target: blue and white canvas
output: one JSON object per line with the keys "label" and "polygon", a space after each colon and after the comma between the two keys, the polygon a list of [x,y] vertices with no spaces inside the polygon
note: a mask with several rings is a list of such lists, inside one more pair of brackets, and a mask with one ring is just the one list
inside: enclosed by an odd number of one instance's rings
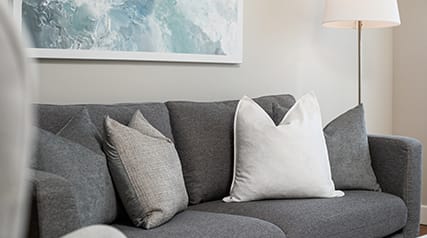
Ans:
{"label": "blue and white canvas", "polygon": [[242,55],[242,0],[18,0],[16,5],[23,24],[27,29],[33,40],[35,57],[52,58],[82,58],[105,59],[153,60],[240,63]]}

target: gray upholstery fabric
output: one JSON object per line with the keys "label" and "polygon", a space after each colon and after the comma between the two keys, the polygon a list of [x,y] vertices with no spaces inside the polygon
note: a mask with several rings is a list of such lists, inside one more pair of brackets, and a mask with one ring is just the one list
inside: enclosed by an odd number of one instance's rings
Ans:
{"label": "gray upholstery fabric", "polygon": [[403,199],[408,209],[408,217],[406,225],[403,230],[404,237],[416,237],[419,230],[421,195],[421,180],[422,146],[420,142],[414,139],[394,136],[369,136],[369,142],[373,167],[379,182],[383,191],[398,196]]}
{"label": "gray upholstery fabric", "polygon": [[110,169],[119,194],[128,214],[135,225],[142,228],[150,229],[158,226],[168,221],[178,212],[186,208],[188,203],[188,198],[184,182],[180,161],[174,145],[171,140],[163,135],[153,127],[149,123],[138,110],[133,117],[128,127],[127,127],[108,117],[105,120],[105,133],[107,136],[105,150],[108,156]]}
{"label": "gray upholstery fabric", "polygon": [[291,107],[293,105],[291,105],[288,107],[286,107],[276,103],[273,104],[272,113],[272,118],[276,125],[279,125],[281,121],[282,121],[284,117]]}
{"label": "gray upholstery fabric", "polygon": [[[368,142],[363,105],[359,105],[354,108],[342,114],[332,121],[324,128],[324,132],[327,145],[333,180],[335,184],[336,189],[346,190],[347,189],[364,189],[368,190],[379,191],[380,187],[376,179],[375,174],[372,168]],[[276,104],[274,107],[274,114],[273,118],[276,123],[280,122],[286,113],[288,109]]]}
{"label": "gray upholstery fabric", "polygon": [[149,230],[144,230],[129,226],[121,225],[113,225],[120,230],[129,238],[215,238],[222,238],[226,237],[241,238],[262,238],[266,237],[273,238],[285,238],[286,236],[280,228],[270,223],[257,219],[246,217],[212,213],[187,210],[179,214],[169,222],[155,229]]}
{"label": "gray upholstery fabric", "polygon": [[37,219],[37,227],[33,227],[34,230],[30,229],[29,234],[30,237],[57,238],[81,227],[79,211],[75,197],[75,192],[73,191],[72,184],[64,178],[53,174],[40,171],[34,171],[32,178],[33,191],[32,196],[34,200],[35,219]]}
{"label": "gray upholstery fabric", "polygon": [[[233,127],[235,111],[238,101],[227,101],[223,102],[204,103],[192,102],[166,102],[170,113],[171,123],[174,134],[176,147],[180,156],[182,163],[186,185],[191,204],[196,204],[205,201],[216,200],[228,195],[232,179],[233,157]],[[254,99],[271,116],[273,113],[273,104],[278,104],[288,108],[296,102],[291,95],[281,95],[279,96],[270,96]]]}
{"label": "gray upholstery fabric", "polygon": [[104,105],[98,105],[94,104],[86,105],[52,105],[44,104],[38,105],[39,127],[52,132],[52,133],[56,133],[73,117],[86,107],[88,110],[92,121],[95,125],[103,137],[104,130],[104,118],[108,115],[115,120],[123,124],[127,125],[136,110],[140,110],[148,121],[165,136],[173,140],[172,132],[170,127],[169,114],[166,106],[162,103],[143,103],[141,104],[126,104]]}
{"label": "gray upholstery fabric", "polygon": [[80,144],[84,146],[101,155],[104,155],[102,148],[102,140],[100,134],[95,126],[92,122],[88,113],[88,111],[85,107],[84,109],[72,118],[57,134],[58,135]]}
{"label": "gray upholstery fabric", "polygon": [[36,158],[35,169],[55,174],[64,178],[71,183],[73,193],[75,197],[81,223],[81,225],[88,225],[102,223],[109,223],[115,220],[116,214],[116,203],[114,190],[106,163],[105,157],[96,153],[89,149],[79,144],[57,135],[51,133],[42,129],[39,129],[38,143],[35,155]]}
{"label": "gray upholstery fabric", "polygon": [[332,176],[337,189],[362,189],[379,191],[380,187],[377,182],[374,172],[372,168],[366,127],[364,110],[363,105],[359,105],[354,108],[337,117],[324,128],[324,132],[330,160]]}
{"label": "gray upholstery fabric", "polygon": [[34,105],[37,112],[38,120],[36,126],[51,132],[55,134],[59,132],[71,119],[82,111],[85,107],[85,105],[57,105],[42,104],[38,105]]}
{"label": "gray upholstery fabric", "polygon": [[32,116],[32,111],[30,106],[33,76],[29,68],[20,36],[12,16],[12,10],[6,7],[7,1],[0,1],[0,8],[0,113],[1,117],[0,130],[0,237],[15,238],[20,237],[25,232],[24,215],[26,208],[27,183],[24,181],[27,175],[25,169],[29,161],[29,157],[31,148],[31,135],[30,131]]}
{"label": "gray upholstery fabric", "polygon": [[403,233],[402,232],[398,232],[396,233],[386,237],[387,238],[404,238]]}
{"label": "gray upholstery fabric", "polygon": [[220,201],[209,202],[189,207],[189,209],[203,211],[240,215],[258,218],[272,223],[280,227],[289,238],[304,238],[308,237],[327,238],[352,238],[383,237],[394,233],[402,228],[406,223],[406,213],[407,209],[404,203],[399,197],[392,195],[378,192],[364,191],[346,191],[346,196],[341,198],[327,199],[271,200],[242,203],[224,203]]}
{"label": "gray upholstery fabric", "polygon": [[[87,108],[84,108],[72,118],[67,123],[57,134],[57,135],[77,143],[89,149],[102,156],[102,165],[99,160],[98,166],[99,172],[104,173],[97,175],[100,180],[97,182],[103,186],[98,187],[105,193],[97,194],[104,197],[92,197],[93,201],[91,202],[96,204],[95,208],[100,215],[99,220],[89,224],[95,224],[101,222],[111,222],[116,218],[117,210],[117,205],[114,187],[106,162],[106,157],[102,149],[102,143],[103,141],[98,130],[91,120]],[[80,164],[75,166],[81,166]],[[97,195],[95,192],[93,195]]]}

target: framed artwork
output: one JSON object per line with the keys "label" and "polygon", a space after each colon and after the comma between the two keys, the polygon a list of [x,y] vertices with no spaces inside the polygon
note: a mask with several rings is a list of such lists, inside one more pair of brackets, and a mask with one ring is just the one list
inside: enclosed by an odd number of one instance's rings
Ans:
{"label": "framed artwork", "polygon": [[37,58],[75,59],[123,60],[221,63],[242,63],[243,0],[12,0],[15,14],[20,24],[26,28],[33,41],[33,48],[28,49],[30,56]]}

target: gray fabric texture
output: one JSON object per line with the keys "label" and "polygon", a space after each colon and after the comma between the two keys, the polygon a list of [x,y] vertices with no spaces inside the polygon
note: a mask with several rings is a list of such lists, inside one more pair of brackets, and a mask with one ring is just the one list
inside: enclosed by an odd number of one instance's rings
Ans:
{"label": "gray fabric texture", "polygon": [[80,112],[67,122],[67,124],[56,134],[60,136],[68,139],[88,148],[97,153],[104,156],[102,149],[102,140],[100,135],[97,129],[91,120],[88,112],[87,108],[83,108]]}
{"label": "gray fabric texture", "polygon": [[258,219],[247,217],[212,213],[186,210],[175,217],[167,223],[155,229],[149,230],[145,230],[125,225],[113,225],[120,230],[129,238],[215,238],[222,238],[226,237],[241,238],[262,238],[266,237],[273,238],[284,238],[286,237],[282,230],[273,224]]}
{"label": "gray fabric texture", "polygon": [[364,189],[368,190],[379,191],[380,187],[378,183],[374,172],[372,168],[365,119],[365,115],[363,105],[359,105],[354,108],[337,117],[324,128],[324,132],[327,145],[333,178],[337,189]]}
{"label": "gray fabric texture", "polygon": [[[108,170],[105,157],[79,144],[57,135],[51,133],[42,129],[38,129],[38,142],[35,157],[35,169],[55,174],[64,178],[71,183],[73,193],[75,197],[81,223],[81,225],[87,225],[103,223],[110,223],[116,219],[116,202],[114,188]],[[82,137],[87,136],[82,134]]]}
{"label": "gray fabric texture", "polygon": [[[191,204],[220,199],[229,194],[230,187],[232,179],[233,157],[233,132],[234,116],[238,101],[226,101],[222,102],[201,103],[199,102],[167,102],[166,104],[170,112],[171,124],[175,139],[176,147],[182,163],[185,181]],[[273,96],[261,97],[254,100],[272,117],[273,112],[273,104],[279,104],[285,108],[289,108],[295,103],[295,99],[289,95]]]}
{"label": "gray fabric texture", "polygon": [[392,136],[370,136],[369,139],[370,150],[372,158],[372,164],[378,180],[383,191],[400,197],[406,204],[408,211],[408,217],[406,225],[403,230],[404,237],[416,237],[419,230],[421,195],[422,146],[420,142],[414,139],[404,137]]}
{"label": "gray fabric texture", "polygon": [[57,133],[66,123],[83,109],[87,108],[92,121],[95,125],[102,136],[104,132],[104,120],[107,115],[119,122],[125,125],[127,125],[136,110],[140,110],[148,121],[165,136],[173,140],[171,128],[170,129],[169,113],[164,103],[150,103],[132,104],[128,103],[126,104],[104,105],[93,104],[83,105],[55,105],[43,104],[37,105],[37,109],[39,118],[38,126],[53,133]]}
{"label": "gray fabric texture", "polygon": [[[324,132],[330,161],[332,176],[336,189],[346,190],[349,189],[361,189],[379,191],[380,187],[377,182],[375,174],[372,167],[369,149],[368,138],[366,127],[364,110],[363,105],[359,105],[342,114],[332,121],[324,128]],[[274,107],[274,114],[273,118],[276,122],[280,122],[286,113],[287,109],[276,104]]]}
{"label": "gray fabric texture", "polygon": [[222,213],[253,217],[261,219],[272,223],[280,227],[285,233],[287,237],[296,238],[316,237],[321,238],[356,238],[383,237],[394,233],[402,228],[406,223],[406,213],[407,209],[404,203],[399,197],[392,195],[378,192],[366,191],[346,191],[346,196],[341,198],[327,199],[306,199],[284,200],[270,200],[240,203],[224,203],[220,201],[215,201],[188,207],[189,209],[201,211]]}
{"label": "gray fabric texture", "polygon": [[[97,165],[100,174],[96,175],[92,175],[95,179],[99,179],[98,183],[100,184],[99,188],[102,192],[98,194],[94,193],[92,199],[94,199],[90,202],[96,204],[95,209],[100,215],[99,219],[90,223],[91,224],[96,224],[102,222],[111,222],[116,219],[117,211],[117,204],[115,192],[112,180],[107,165],[106,157],[102,149],[102,143],[103,141],[98,130],[91,120],[90,116],[86,107],[85,107],[71,119],[67,123],[57,134],[57,135],[77,143],[93,151],[101,156],[98,160],[102,157],[103,162],[99,161]],[[97,197],[96,195],[99,195],[103,197]]]}
{"label": "gray fabric texture", "polygon": [[118,191],[125,208],[133,223],[138,227],[149,229],[159,226],[171,219],[176,213],[186,208],[188,203],[188,198],[184,182],[180,161],[173,142],[158,131],[137,111],[127,127],[108,117],[105,120],[105,133],[107,137],[105,149],[109,159],[109,166]]}
{"label": "gray fabric texture", "polygon": [[33,171],[32,182],[32,196],[35,213],[31,218],[37,220],[30,222],[38,224],[36,229],[29,231],[29,237],[53,238],[57,238],[81,227],[79,211],[77,206],[77,202],[75,198],[75,191],[73,191],[72,184],[64,178],[50,173],[39,171]]}
{"label": "gray fabric texture", "polygon": [[387,238],[404,238],[403,234],[401,231],[396,233],[386,237]]}

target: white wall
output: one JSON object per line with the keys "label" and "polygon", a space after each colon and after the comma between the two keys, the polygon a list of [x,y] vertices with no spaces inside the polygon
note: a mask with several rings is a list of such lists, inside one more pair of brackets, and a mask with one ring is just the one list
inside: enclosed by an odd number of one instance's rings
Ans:
{"label": "white wall", "polygon": [[[81,61],[43,61],[39,64],[41,84],[40,101],[44,103],[100,103],[158,101],[177,99],[206,100],[238,99],[243,95],[256,96],[268,94],[290,93],[299,97],[313,89],[318,95],[326,122],[357,104],[357,77],[356,32],[352,30],[326,29],[321,27],[323,7],[323,1],[301,0],[245,0],[244,13],[244,63],[240,65],[227,65],[167,63]],[[392,124],[392,32],[385,30],[366,31],[365,38],[364,79],[366,83],[364,89],[369,131],[377,133],[390,133]]]}
{"label": "white wall", "polygon": [[[423,0],[399,0],[402,25],[394,30],[394,51],[395,55],[394,60],[394,79],[393,118],[393,133],[417,138],[427,147],[427,13],[427,1]],[[427,173],[424,172],[423,181],[423,204],[427,205]],[[424,156],[424,167],[423,171],[427,171],[427,156]],[[424,223],[427,223],[427,206],[424,210]],[[425,148],[423,153],[426,154]]]}

